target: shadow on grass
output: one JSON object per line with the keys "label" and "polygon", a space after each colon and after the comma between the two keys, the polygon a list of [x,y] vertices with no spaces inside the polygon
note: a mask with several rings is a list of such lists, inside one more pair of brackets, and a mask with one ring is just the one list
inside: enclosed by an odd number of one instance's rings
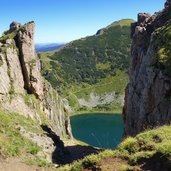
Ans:
{"label": "shadow on grass", "polygon": [[82,159],[83,158],[88,155],[92,154],[96,154],[100,152],[101,150],[93,148],[94,147],[88,146],[83,146],[79,145],[69,146],[65,147],[63,142],[64,141],[60,140],[60,137],[56,135],[57,134],[50,129],[47,125],[41,125],[42,129],[46,132],[46,135],[52,139],[54,143],[55,147],[55,149],[53,153],[52,154],[52,162],[59,165],[69,164],[76,160]]}

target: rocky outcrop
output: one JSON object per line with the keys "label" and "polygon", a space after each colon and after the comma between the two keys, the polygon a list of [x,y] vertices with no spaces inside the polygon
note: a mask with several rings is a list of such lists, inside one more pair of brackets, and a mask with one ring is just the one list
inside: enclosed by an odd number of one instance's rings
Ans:
{"label": "rocky outcrop", "polygon": [[35,94],[41,101],[44,97],[43,96],[43,86],[42,79],[40,73],[40,63],[35,53],[34,44],[34,38],[33,40],[34,34],[34,22],[30,22],[23,27],[25,28],[21,28],[18,32],[15,38],[16,42],[16,46],[18,47],[19,51],[19,57],[22,68],[22,71],[25,85],[24,86],[24,87],[30,95],[31,94]]}
{"label": "rocky outcrop", "polygon": [[142,131],[147,129],[162,125],[171,123],[171,105],[170,101],[171,97],[171,59],[170,61],[171,53],[170,45],[171,41],[171,0],[167,0],[165,4],[165,8],[161,11],[152,15],[152,16],[146,13],[142,13],[138,14],[138,21],[132,24],[131,32],[132,42],[131,55],[131,59],[129,71],[130,80],[126,89],[125,103],[123,111],[123,115],[125,123],[125,135],[128,136],[130,135],[133,136]]}
{"label": "rocky outcrop", "polygon": [[12,22],[10,25],[9,33],[10,32],[12,32],[19,29],[22,25],[21,24],[16,22]]}
{"label": "rocky outcrop", "polygon": [[40,70],[40,62],[35,52],[34,45],[34,32],[35,26],[34,22],[30,22],[22,26],[21,24],[14,22],[10,24],[10,29],[4,33],[0,40],[0,104],[0,110],[6,110],[12,112],[16,112],[31,118],[38,120],[40,124],[45,123],[50,126],[57,135],[63,137],[71,137],[70,124],[68,115],[62,100],[55,90],[54,90],[50,84],[41,77]]}
{"label": "rocky outcrop", "polygon": [[117,94],[116,92],[112,92],[103,94],[97,94],[93,92],[91,92],[90,97],[91,98],[87,99],[82,98],[78,99],[79,105],[81,106],[85,106],[89,108],[92,108],[105,105],[109,105],[113,103],[113,104],[117,104],[121,106],[123,106],[124,96],[122,95]]}

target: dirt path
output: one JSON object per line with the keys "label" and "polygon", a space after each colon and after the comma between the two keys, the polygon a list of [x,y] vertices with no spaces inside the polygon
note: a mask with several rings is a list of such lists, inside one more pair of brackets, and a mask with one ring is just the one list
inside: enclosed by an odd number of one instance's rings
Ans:
{"label": "dirt path", "polygon": [[[100,150],[98,149],[96,149],[90,146],[83,145],[79,145],[79,144],[80,143],[75,140],[65,141],[65,147],[67,150],[68,151],[66,155],[65,156],[65,161],[59,165],[67,164],[71,163],[75,160],[81,159],[88,155],[92,154],[96,154],[100,152]],[[0,171],[54,171],[57,169],[53,168],[45,168],[33,165],[29,165],[27,164],[23,161],[21,156],[17,157],[13,157],[6,159],[4,159],[0,158]]]}
{"label": "dirt path", "polygon": [[50,168],[52,169],[48,168],[42,168],[37,166],[29,165],[26,164],[18,158],[14,157],[16,158],[11,158],[4,160],[0,160],[0,171],[54,171],[54,169]]}
{"label": "dirt path", "polygon": [[127,165],[127,161],[120,158],[115,158],[109,157],[105,159],[103,159],[96,165],[90,167],[86,169],[83,169],[83,171],[120,171],[125,169],[126,171],[126,168],[125,168]]}

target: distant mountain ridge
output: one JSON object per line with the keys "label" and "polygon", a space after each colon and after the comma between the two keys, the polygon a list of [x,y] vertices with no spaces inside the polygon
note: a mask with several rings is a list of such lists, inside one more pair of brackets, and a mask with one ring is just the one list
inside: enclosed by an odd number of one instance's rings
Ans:
{"label": "distant mountain ridge", "polygon": [[37,43],[39,44],[35,44],[36,53],[37,52],[46,52],[56,50],[64,46],[66,44],[64,43]]}
{"label": "distant mountain ridge", "polygon": [[[105,28],[102,29],[92,36],[90,36],[73,41],[69,43],[63,48],[53,53],[50,58],[52,60],[50,63],[55,71],[50,70],[45,73],[49,72],[48,73],[48,79],[53,80],[54,74],[63,79],[63,81],[69,83],[78,82],[83,82],[93,84],[99,79],[106,77],[108,75],[114,75],[117,69],[121,69],[123,70],[128,68],[129,55],[129,51],[131,43],[130,34],[130,24],[134,21],[130,19],[124,19],[113,23]],[[58,63],[54,62],[58,60]]]}

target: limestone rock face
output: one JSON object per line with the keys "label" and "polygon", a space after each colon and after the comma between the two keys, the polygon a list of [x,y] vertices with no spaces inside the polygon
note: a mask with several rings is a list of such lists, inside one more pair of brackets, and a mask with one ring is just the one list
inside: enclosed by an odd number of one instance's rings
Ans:
{"label": "limestone rock face", "polygon": [[[130,66],[129,71],[130,80],[126,89],[125,94],[125,103],[123,111],[123,115],[125,123],[125,136],[133,136],[142,131],[151,128],[165,124],[171,124],[171,105],[170,101],[171,91],[171,76],[169,72],[168,73],[170,63],[167,57],[171,56],[171,52],[166,45],[170,40],[171,43],[171,38],[169,39],[167,31],[169,29],[171,29],[171,1],[167,0],[165,7],[163,10],[151,16],[149,14],[143,13],[138,14],[138,21],[132,24],[131,35],[132,39],[131,58]],[[167,34],[166,38],[163,38],[165,33]],[[163,52],[164,51],[164,54],[160,54]],[[165,51],[167,49],[167,54]],[[168,62],[164,61],[168,60]]]}
{"label": "limestone rock face", "polygon": [[16,36],[16,46],[18,47],[19,51],[20,60],[22,68],[22,70],[24,81],[24,88],[28,91],[26,92],[31,93],[35,94],[41,101],[43,98],[43,86],[40,73],[40,63],[35,53],[34,44],[34,32],[35,26],[34,22],[29,22],[31,23],[26,24],[23,28],[19,30]]}
{"label": "limestone rock face", "polygon": [[1,53],[0,56],[0,65],[1,63],[0,68],[0,86],[1,84],[0,89],[0,98],[2,101],[3,97],[4,96],[9,92],[10,88],[10,79],[8,73],[8,67],[6,62],[6,58],[5,54]]}
{"label": "limestone rock face", "polygon": [[30,118],[37,120],[41,124],[46,122],[57,135],[63,137],[71,137],[70,123],[65,106],[61,98],[48,82],[44,80],[41,76],[40,71],[40,62],[35,52],[34,43],[34,34],[35,26],[34,22],[30,22],[22,26],[21,24],[14,22],[10,24],[10,30],[6,31],[4,36],[0,38],[0,102],[0,110],[6,110],[12,112],[16,112]]}
{"label": "limestone rock face", "polygon": [[8,73],[10,78],[11,84],[11,89],[14,89],[10,91],[16,90],[14,91],[17,93],[23,93],[25,92],[23,88],[24,87],[24,83],[23,76],[21,71],[21,67],[20,63],[18,59],[18,53],[16,49],[14,48],[7,48],[6,51],[6,57],[8,68]]}

